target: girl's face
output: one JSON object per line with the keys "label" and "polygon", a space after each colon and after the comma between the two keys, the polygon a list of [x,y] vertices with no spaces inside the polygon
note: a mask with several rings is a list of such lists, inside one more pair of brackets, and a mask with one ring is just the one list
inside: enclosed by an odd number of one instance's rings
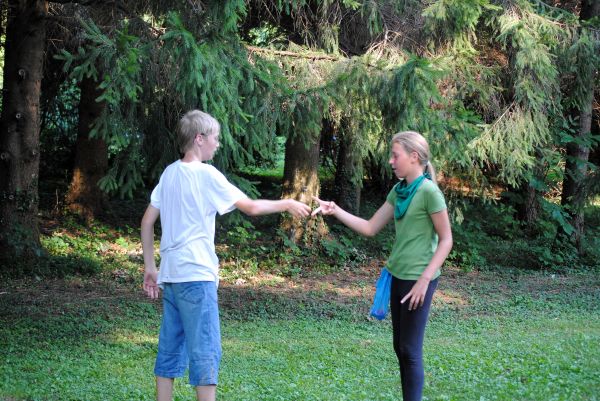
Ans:
{"label": "girl's face", "polygon": [[390,158],[389,163],[393,171],[397,178],[405,178],[410,175],[415,171],[418,166],[418,157],[416,152],[408,153],[401,144],[397,143],[393,143],[391,154]]}

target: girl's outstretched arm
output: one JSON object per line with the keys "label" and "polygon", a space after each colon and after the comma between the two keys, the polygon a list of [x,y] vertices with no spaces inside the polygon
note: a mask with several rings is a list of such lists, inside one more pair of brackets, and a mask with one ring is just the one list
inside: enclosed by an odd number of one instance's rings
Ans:
{"label": "girl's outstretched arm", "polygon": [[314,216],[319,212],[325,215],[333,215],[345,225],[362,235],[370,237],[375,235],[394,217],[394,209],[392,205],[387,202],[385,202],[369,220],[358,217],[342,209],[332,201],[324,201],[316,197],[312,198],[319,203],[319,207],[313,211],[311,215]]}

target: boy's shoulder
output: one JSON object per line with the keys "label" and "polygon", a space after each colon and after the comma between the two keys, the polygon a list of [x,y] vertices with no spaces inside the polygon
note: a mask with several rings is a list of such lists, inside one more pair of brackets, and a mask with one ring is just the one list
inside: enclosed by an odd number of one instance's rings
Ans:
{"label": "boy's shoulder", "polygon": [[184,169],[195,171],[206,172],[210,174],[217,174],[221,175],[222,174],[217,168],[212,165],[202,162],[182,162],[181,160],[177,160],[165,167],[165,171],[171,170]]}
{"label": "boy's shoulder", "polygon": [[204,163],[198,163],[200,164],[199,169],[202,173],[207,175],[211,177],[211,179],[222,180],[222,179],[226,179],[225,175],[218,169],[214,166],[210,164]]}
{"label": "boy's shoulder", "polygon": [[197,176],[200,179],[204,180],[208,180],[215,183],[220,183],[217,185],[224,185],[228,181],[224,174],[218,169],[213,165],[202,162],[193,162],[195,163],[190,163],[189,168],[193,170],[193,174]]}

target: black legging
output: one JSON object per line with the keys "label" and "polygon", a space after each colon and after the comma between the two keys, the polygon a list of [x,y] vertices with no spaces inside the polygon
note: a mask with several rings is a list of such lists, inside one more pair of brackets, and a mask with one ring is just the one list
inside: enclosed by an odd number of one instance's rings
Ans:
{"label": "black legging", "polygon": [[401,280],[393,277],[391,287],[391,312],[393,328],[393,346],[399,361],[402,385],[403,401],[421,401],[424,382],[424,371],[422,354],[424,334],[433,295],[438,283],[438,279],[431,281],[427,290],[423,306],[411,311],[408,310],[409,303],[408,299],[404,304],[399,303],[402,299],[411,289],[416,281],[410,280]]}

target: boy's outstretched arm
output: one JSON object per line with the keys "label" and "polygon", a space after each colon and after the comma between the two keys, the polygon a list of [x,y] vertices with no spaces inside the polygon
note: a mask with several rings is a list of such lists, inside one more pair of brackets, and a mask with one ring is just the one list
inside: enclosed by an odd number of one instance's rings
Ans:
{"label": "boy's outstretched arm", "polygon": [[265,200],[261,199],[257,200],[253,200],[249,198],[244,198],[235,203],[235,206],[245,214],[251,216],[255,216],[275,213],[286,212],[290,213],[293,217],[307,217],[310,213],[311,210],[309,206],[301,202],[292,199],[272,200]]}
{"label": "boy's outstretched arm", "polygon": [[157,284],[157,271],[154,256],[154,225],[159,216],[159,210],[151,205],[149,205],[142,219],[141,226],[141,237],[143,253],[144,265],[145,269],[144,274],[143,288],[149,298],[156,299],[159,295],[159,288]]}
{"label": "boy's outstretched arm", "polygon": [[319,213],[326,215],[331,215],[335,217],[347,226],[362,235],[369,237],[376,235],[394,216],[394,208],[386,201],[369,220],[356,216],[344,210],[332,201],[325,201],[313,196],[314,200],[319,203],[319,207],[310,214],[314,216]]}

